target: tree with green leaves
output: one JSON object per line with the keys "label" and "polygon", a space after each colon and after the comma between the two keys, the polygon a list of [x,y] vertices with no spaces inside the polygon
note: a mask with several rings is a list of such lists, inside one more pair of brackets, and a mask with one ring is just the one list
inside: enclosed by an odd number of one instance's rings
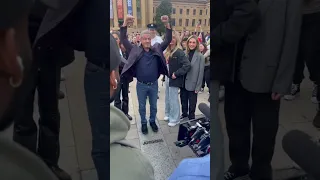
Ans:
{"label": "tree with green leaves", "polygon": [[165,28],[161,20],[161,16],[166,15],[171,19],[172,7],[172,5],[171,0],[162,0],[160,4],[156,9],[156,11],[155,22],[158,28],[157,27],[157,31],[161,34],[165,32]]}

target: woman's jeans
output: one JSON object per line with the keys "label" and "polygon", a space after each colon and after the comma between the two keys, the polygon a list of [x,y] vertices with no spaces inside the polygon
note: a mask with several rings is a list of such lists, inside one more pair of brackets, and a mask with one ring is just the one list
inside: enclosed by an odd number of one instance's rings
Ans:
{"label": "woman's jeans", "polygon": [[86,101],[89,120],[91,125],[92,139],[92,156],[97,172],[99,180],[105,180],[111,178],[107,170],[110,166],[109,157],[109,147],[110,133],[109,135],[110,130],[108,126],[109,123],[110,101],[109,102],[110,96],[109,91],[110,87],[108,79],[110,75],[107,70],[104,69],[89,62],[88,61],[85,70],[84,85]]}
{"label": "woman's jeans", "polygon": [[180,118],[179,119],[180,113],[180,105],[178,97],[179,97],[178,92],[179,94],[179,88],[177,87],[169,87],[169,79],[170,78],[166,77],[165,84],[166,89],[165,92],[165,116],[169,118],[169,122],[174,123],[178,122]]}

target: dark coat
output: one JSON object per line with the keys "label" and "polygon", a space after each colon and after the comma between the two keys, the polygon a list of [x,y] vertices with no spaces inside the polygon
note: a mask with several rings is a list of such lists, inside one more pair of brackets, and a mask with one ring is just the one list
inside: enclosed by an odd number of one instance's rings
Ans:
{"label": "dark coat", "polygon": [[256,3],[252,0],[215,0],[211,2],[211,22],[210,22],[212,30],[210,36],[210,43],[211,57],[210,56],[211,63],[211,80],[226,81],[233,81],[235,72],[235,57],[237,56],[238,48],[238,42],[247,35],[251,32],[255,31],[259,24],[260,20],[260,12]]}
{"label": "dark coat", "polygon": [[[127,27],[121,27],[120,30],[120,40],[123,44],[126,50],[128,58],[128,63],[123,67],[122,74],[128,78],[132,77],[136,77],[136,66],[135,68],[136,63],[140,60],[142,56],[144,51],[142,46],[132,45],[127,38]],[[153,55],[158,56],[161,61],[161,66],[159,66],[159,72],[158,76],[163,75],[168,75],[168,71],[166,65],[166,61],[164,57],[163,52],[168,46],[170,43],[172,39],[172,30],[170,29],[166,29],[166,33],[165,40],[160,44],[158,43],[154,44],[151,48],[152,53],[153,51]]]}
{"label": "dark coat", "polygon": [[[191,64],[184,52],[180,49],[178,49],[173,53],[172,57],[170,57],[168,62],[169,70],[169,77],[168,75],[169,81],[169,86],[172,87],[184,87],[185,77],[186,73],[190,70],[191,66]],[[174,73],[176,77],[176,79],[172,79],[172,74]]]}

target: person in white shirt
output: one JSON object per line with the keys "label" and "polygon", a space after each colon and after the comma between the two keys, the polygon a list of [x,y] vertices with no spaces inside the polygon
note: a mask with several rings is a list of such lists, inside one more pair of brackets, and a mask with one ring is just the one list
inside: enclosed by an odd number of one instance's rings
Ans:
{"label": "person in white shirt", "polygon": [[161,44],[163,41],[161,37],[157,35],[157,30],[156,32],[157,25],[152,23],[147,25],[149,31],[150,31],[151,36],[152,40],[151,38],[151,43],[152,47],[155,43],[157,43]]}

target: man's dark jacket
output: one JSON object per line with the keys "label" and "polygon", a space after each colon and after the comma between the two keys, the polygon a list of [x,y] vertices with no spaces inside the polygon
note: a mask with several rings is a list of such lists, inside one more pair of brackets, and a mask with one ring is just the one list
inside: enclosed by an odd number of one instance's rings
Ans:
{"label": "man's dark jacket", "polygon": [[258,26],[260,21],[260,12],[258,8],[257,3],[253,0],[211,0],[210,21],[211,26],[210,41],[210,46],[211,54],[210,58],[211,64],[211,80],[217,80],[222,82],[227,81],[233,81],[235,73],[235,61],[237,57],[239,49],[238,42],[251,32],[255,30]]}
{"label": "man's dark jacket", "polygon": [[[120,30],[120,40],[123,44],[126,50],[128,58],[127,64],[125,64],[124,68],[123,66],[122,75],[128,78],[132,77],[136,77],[136,67],[135,67],[138,61],[142,58],[143,54],[144,51],[142,46],[132,45],[127,38],[127,27],[121,27]],[[165,39],[161,44],[157,43],[152,46],[151,50],[153,54],[154,55],[159,57],[161,61],[161,65],[157,67],[159,67],[158,74],[159,72],[158,76],[163,75],[168,75],[168,71],[166,65],[166,61],[164,57],[163,52],[168,46],[170,43],[172,39],[172,30],[170,29],[166,29],[166,32]],[[140,70],[143,71],[143,69]]]}

